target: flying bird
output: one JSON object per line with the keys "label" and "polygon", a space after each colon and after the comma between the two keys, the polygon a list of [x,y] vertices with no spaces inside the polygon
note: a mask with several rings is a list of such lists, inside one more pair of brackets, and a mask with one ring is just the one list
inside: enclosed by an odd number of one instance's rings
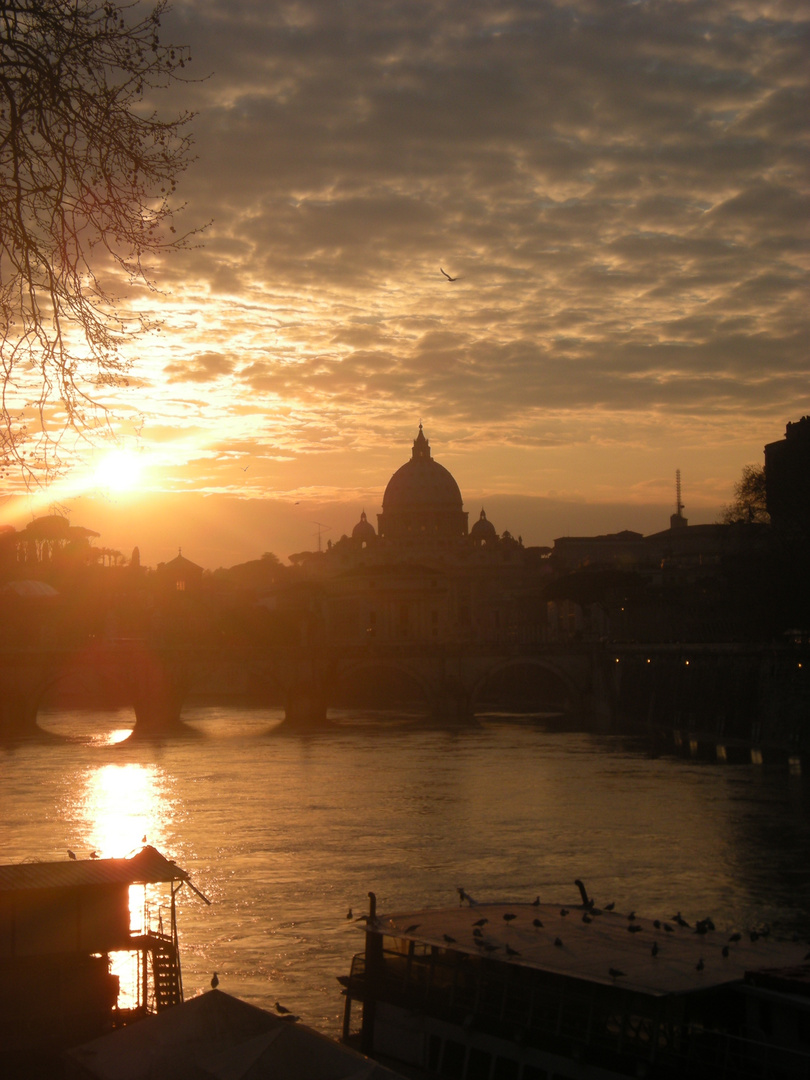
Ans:
{"label": "flying bird", "polygon": [[74,861],[78,859],[76,855],[72,850],[68,849],[67,853],[69,858],[70,859]]}
{"label": "flying bird", "polygon": [[448,274],[440,267],[441,272],[445,277],[448,281],[452,282],[457,280],[457,278],[456,277],[452,277]]}
{"label": "flying bird", "polygon": [[219,984],[218,974],[215,970],[210,984],[212,989],[216,989]]}

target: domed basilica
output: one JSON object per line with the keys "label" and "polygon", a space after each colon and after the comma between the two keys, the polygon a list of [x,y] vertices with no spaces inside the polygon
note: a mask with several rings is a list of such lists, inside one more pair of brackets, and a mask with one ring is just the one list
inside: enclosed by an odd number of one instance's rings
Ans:
{"label": "domed basilica", "polygon": [[511,635],[537,616],[526,576],[533,552],[505,531],[500,537],[483,509],[470,530],[459,487],[451,473],[434,459],[421,423],[409,459],[392,475],[385,489],[376,530],[364,511],[352,531],[324,551],[300,553],[289,558],[304,580],[320,591],[311,595],[313,610],[318,609],[326,633],[346,643],[355,642],[471,640]]}
{"label": "domed basilica", "polygon": [[452,474],[433,458],[429,442],[420,423],[410,457],[391,477],[385,489],[376,530],[363,512],[350,537],[344,537],[324,553],[343,565],[361,562],[411,562],[415,560],[445,563],[464,561],[477,549],[487,548],[489,555],[497,546],[501,562],[509,556],[509,549],[521,546],[507,535],[501,539],[483,509],[470,531],[459,487]]}

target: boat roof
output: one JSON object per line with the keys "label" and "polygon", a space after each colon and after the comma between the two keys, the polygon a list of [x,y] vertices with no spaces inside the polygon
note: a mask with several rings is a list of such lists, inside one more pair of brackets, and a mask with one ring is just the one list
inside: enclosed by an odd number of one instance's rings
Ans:
{"label": "boat roof", "polygon": [[[778,941],[765,934],[743,934],[733,942],[729,932],[678,925],[674,917],[653,920],[582,905],[564,905],[544,903],[475,903],[465,906],[383,915],[368,923],[366,930],[501,962],[543,970],[557,975],[624,988],[655,997],[694,992],[745,979],[745,974],[766,968],[800,966],[808,945]],[[476,922],[484,919],[479,939],[473,935]]]}
{"label": "boat roof", "polygon": [[73,859],[68,856],[64,860],[45,862],[29,862],[0,865],[0,893],[39,889],[63,889],[114,884],[146,884],[181,881],[191,884],[188,873],[166,858],[153,847],[147,845],[131,857],[114,859]]}

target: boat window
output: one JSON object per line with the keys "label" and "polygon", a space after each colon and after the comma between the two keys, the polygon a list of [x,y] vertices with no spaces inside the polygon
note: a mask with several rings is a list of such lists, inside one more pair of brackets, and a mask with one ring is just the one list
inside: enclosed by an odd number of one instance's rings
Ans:
{"label": "boat window", "polygon": [[464,1075],[465,1047],[462,1043],[448,1039],[444,1043],[440,1072],[442,1076],[446,1077],[450,1080],[461,1080]]}
{"label": "boat window", "polygon": [[548,1080],[548,1074],[546,1070],[532,1065],[526,1064],[523,1069],[521,1080]]}
{"label": "boat window", "polygon": [[519,1070],[519,1065],[517,1061],[500,1057],[496,1057],[493,1073],[493,1080],[518,1080]]}
{"label": "boat window", "polygon": [[491,1058],[490,1054],[476,1047],[471,1047],[468,1054],[468,1058],[466,1074],[466,1080],[490,1080]]}

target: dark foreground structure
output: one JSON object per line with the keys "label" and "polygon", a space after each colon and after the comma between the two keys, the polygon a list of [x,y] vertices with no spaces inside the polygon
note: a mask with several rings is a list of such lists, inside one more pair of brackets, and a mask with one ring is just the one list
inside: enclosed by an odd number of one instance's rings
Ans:
{"label": "dark foreground structure", "polygon": [[[366,952],[355,957],[346,984],[345,1038],[358,1037],[363,1051],[428,1075],[464,1080],[603,1080],[630,1076],[667,1080],[805,1080],[810,1074],[810,965],[803,960],[808,946],[772,941],[767,933],[720,933],[709,918],[690,926],[679,915],[653,921],[598,908],[581,887],[581,904],[481,904],[376,916],[374,896],[366,927]],[[359,1036],[353,1030],[352,1003],[363,1003]]]}
{"label": "dark foreground structure", "polygon": [[[0,1075],[26,1077],[58,1075],[60,1055],[66,1048],[182,1002],[183,996],[175,905],[176,892],[185,883],[201,896],[191,883],[188,874],[149,845],[130,858],[81,860],[69,857],[60,862],[30,862],[0,866]],[[154,927],[144,918],[138,931],[131,930],[130,886],[168,886],[165,911],[158,906]],[[125,952],[137,966],[136,997],[124,1008],[119,1001],[119,978],[111,972],[111,956]]]}
{"label": "dark foreground structure", "polygon": [[132,1025],[72,1050],[67,1056],[70,1080],[264,1080],[397,1080],[397,1074],[329,1038],[295,1022],[295,1017],[278,1017],[216,989],[193,998],[144,1023]]}

